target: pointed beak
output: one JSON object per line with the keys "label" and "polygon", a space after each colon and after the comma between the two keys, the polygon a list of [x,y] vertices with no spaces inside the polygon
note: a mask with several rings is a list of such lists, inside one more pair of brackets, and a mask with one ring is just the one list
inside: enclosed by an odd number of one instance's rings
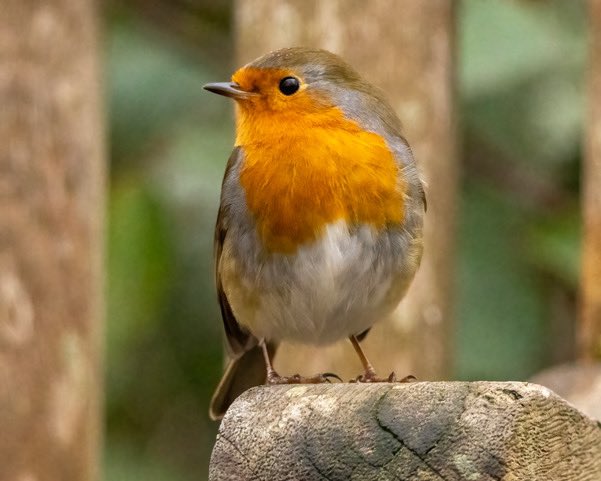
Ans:
{"label": "pointed beak", "polygon": [[236,83],[232,82],[220,82],[216,83],[210,83],[203,86],[204,89],[214,93],[235,99],[245,99],[251,97],[257,96],[258,94],[253,92],[249,92],[241,89],[240,85]]}

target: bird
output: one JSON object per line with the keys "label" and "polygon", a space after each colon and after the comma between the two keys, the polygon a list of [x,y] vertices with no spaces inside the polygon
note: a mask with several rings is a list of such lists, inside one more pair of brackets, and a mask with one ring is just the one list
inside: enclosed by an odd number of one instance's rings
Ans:
{"label": "bird", "polygon": [[310,376],[282,376],[273,369],[273,358],[282,340],[322,347],[348,337],[365,371],[354,380],[361,382],[394,381],[395,375],[380,379],[359,344],[372,326],[394,310],[406,292],[420,264],[423,248],[423,220],[427,208],[423,182],[411,149],[402,132],[401,123],[382,91],[365,81],[342,57],[320,48],[292,47],[269,52],[234,72],[230,82],[206,83],[205,90],[235,100],[235,144],[225,170],[214,237],[215,281],[223,321],[229,362],[210,403],[209,416],[218,421],[238,395],[250,387],[266,384],[330,382],[337,375],[327,372]]}

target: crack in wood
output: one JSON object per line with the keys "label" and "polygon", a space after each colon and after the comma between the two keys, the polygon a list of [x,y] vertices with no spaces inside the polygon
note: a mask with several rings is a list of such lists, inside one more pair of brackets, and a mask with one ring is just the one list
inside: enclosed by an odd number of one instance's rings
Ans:
{"label": "crack in wood", "polygon": [[[405,448],[417,458],[434,474],[438,476],[441,480],[446,481],[446,479],[438,470],[438,469],[431,465],[429,461],[425,459],[416,451],[412,448],[398,435],[381,421],[379,413],[381,404],[388,395],[390,391],[385,391],[378,399],[375,404],[375,419],[379,427],[384,431],[391,435],[401,446]],[[400,448],[395,455],[396,456],[400,450]]]}
{"label": "crack in wood", "polygon": [[230,439],[223,432],[219,432],[217,440],[217,443],[222,440],[226,442],[230,446],[243,458],[246,463],[248,469],[253,477],[253,478],[257,478],[257,475],[251,465],[251,461],[248,457],[237,445],[237,444]]}

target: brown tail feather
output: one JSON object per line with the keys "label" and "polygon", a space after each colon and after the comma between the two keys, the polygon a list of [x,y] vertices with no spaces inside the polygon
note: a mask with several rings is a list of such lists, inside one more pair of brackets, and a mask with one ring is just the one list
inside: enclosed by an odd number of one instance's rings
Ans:
{"label": "brown tail feather", "polygon": [[[219,384],[216,389],[210,403],[209,414],[210,418],[214,420],[221,420],[228,408],[239,395],[252,387],[266,383],[266,367],[262,351],[260,346],[255,346],[237,358],[230,361]],[[275,353],[276,346],[269,344],[268,349],[272,358]]]}

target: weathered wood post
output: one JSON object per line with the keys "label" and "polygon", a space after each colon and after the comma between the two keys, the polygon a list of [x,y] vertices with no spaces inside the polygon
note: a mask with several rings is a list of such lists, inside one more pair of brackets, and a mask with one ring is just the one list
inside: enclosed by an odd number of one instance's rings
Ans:
{"label": "weathered wood post", "polygon": [[229,409],[222,423],[211,461],[209,481],[275,480],[330,481],[432,480],[461,481],[467,480],[540,481],[595,481],[601,479],[601,424],[585,416],[546,388],[528,383],[474,383],[424,383],[360,385],[352,384],[259,387],[246,392]]}
{"label": "weathered wood post", "polygon": [[37,481],[90,481],[98,479],[102,374],[100,369],[101,317],[101,270],[104,160],[100,97],[96,7],[92,0],[3,0],[0,17],[0,478],[4,480]]}
{"label": "weathered wood post", "polygon": [[[458,160],[456,155],[454,89],[454,2],[446,0],[406,0],[397,2],[374,0],[367,3],[360,0],[284,0],[276,2],[269,0],[238,0],[235,4],[238,64],[243,64],[274,49],[293,46],[312,46],[325,48],[341,55],[371,82],[382,88],[399,115],[426,181],[435,191],[428,198],[428,210],[426,218],[424,256],[419,272],[407,296],[391,320],[376,326],[365,341],[366,351],[376,368],[383,372],[394,369],[401,377],[410,373],[425,379],[444,379],[450,377],[452,365],[452,280]],[[326,350],[286,345],[280,348],[276,357],[276,366],[281,373],[293,373],[299,370],[298,359],[303,359],[303,369],[308,372],[335,371],[345,379],[359,374],[360,366],[348,342],[342,342]]]}

